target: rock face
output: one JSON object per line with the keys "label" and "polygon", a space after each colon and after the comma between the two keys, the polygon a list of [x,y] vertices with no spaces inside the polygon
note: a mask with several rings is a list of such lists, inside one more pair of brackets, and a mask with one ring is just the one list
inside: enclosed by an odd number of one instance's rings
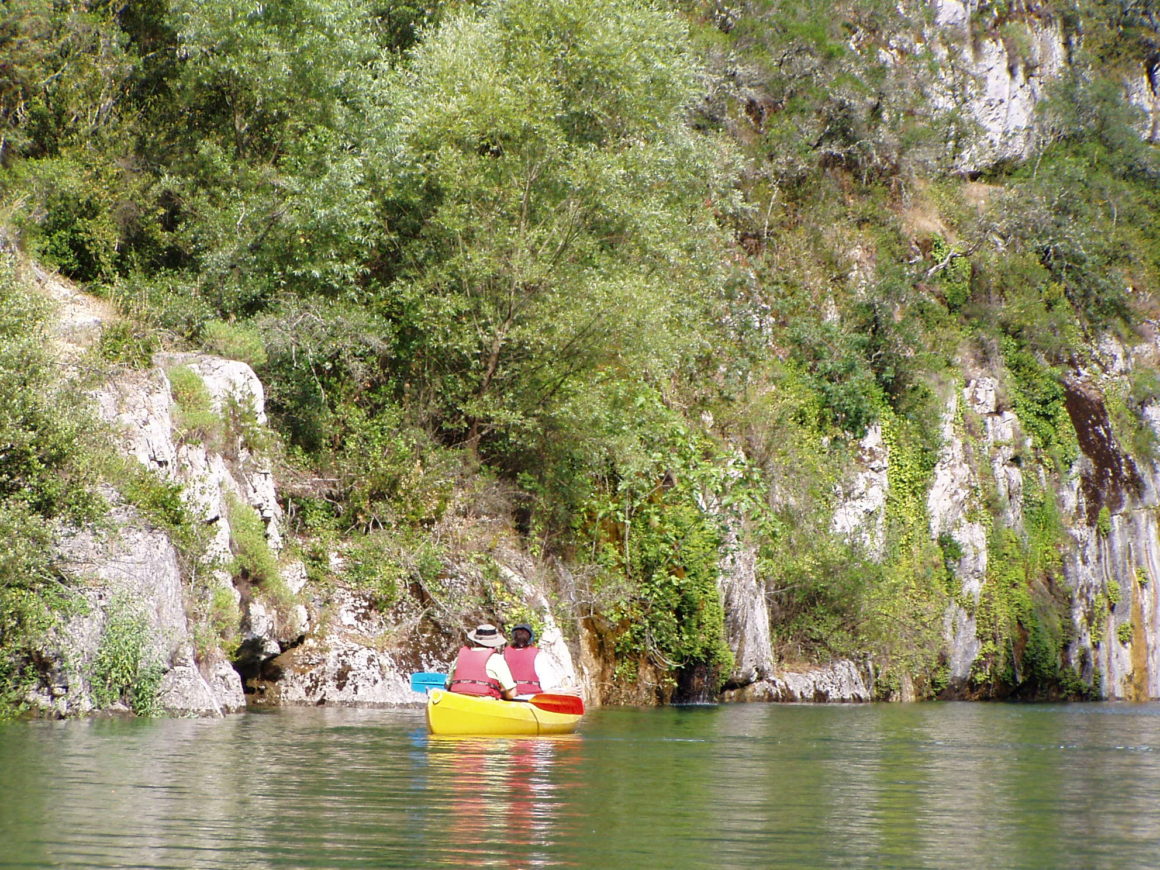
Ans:
{"label": "rock face", "polygon": [[[162,353],[143,371],[116,369],[92,395],[96,415],[109,424],[120,451],[163,480],[178,486],[186,507],[209,537],[199,558],[182,557],[165,531],[152,527],[114,492],[108,493],[118,507],[101,530],[62,529],[57,543],[60,567],[77,580],[83,600],[56,633],[45,684],[32,701],[45,712],[63,716],[125,709],[100,686],[113,642],[133,656],[160,709],[171,714],[216,716],[256,705],[409,705],[423,702],[410,688],[411,671],[446,671],[463,639],[462,631],[491,614],[471,604],[498,595],[532,618],[540,630],[539,647],[565,685],[580,686],[570,650],[539,580],[544,568],[514,546],[492,547],[488,576],[476,563],[446,564],[438,608],[430,589],[403,596],[395,609],[382,612],[366,594],[345,584],[342,558],[335,554],[332,583],[310,584],[304,564],[282,558],[276,567],[279,595],[248,578],[235,563],[237,511],[250,509],[260,520],[264,546],[276,557],[283,545],[282,517],[271,467],[261,448],[266,421],[263,386],[247,364],[198,353]],[[42,270],[34,270],[33,282],[60,305],[57,336],[62,360],[72,366],[97,341],[105,324],[116,318],[108,307]],[[198,408],[184,407],[174,396],[187,394],[197,399]],[[437,534],[465,533],[462,527]],[[227,641],[220,632],[237,632]]]}
{"label": "rock face", "polygon": [[759,681],[740,689],[726,691],[725,699],[729,701],[803,702],[866,702],[872,700],[872,693],[867,687],[856,665],[852,662],[843,660],[819,668],[784,670],[772,679]]}
{"label": "rock face", "polygon": [[81,591],[86,607],[61,627],[56,639],[58,658],[47,691],[35,699],[38,705],[60,716],[92,712],[97,707],[91,678],[103,649],[115,640],[115,626],[128,624],[134,633],[143,633],[144,663],[162,669],[158,699],[163,710],[174,714],[217,715],[244,707],[239,680],[230,665],[218,656],[199,662],[195,659],[193,640],[184,606],[184,592],[176,552],[165,534],[148,526],[131,509],[119,508],[110,516],[109,532],[66,530],[57,540],[63,569],[84,581]]}
{"label": "rock face", "polygon": [[[193,629],[185,608],[206,603],[188,598],[212,598],[216,587],[238,602],[240,598],[224,566],[230,557],[230,530],[225,501],[232,496],[253,507],[266,520],[269,543],[277,547],[279,511],[270,474],[240,442],[212,450],[203,443],[183,443],[175,432],[176,408],[166,370],[183,365],[200,375],[214,403],[214,412],[221,415],[228,401],[248,410],[259,424],[264,422],[261,385],[247,365],[200,355],[160,356],[158,369],[119,372],[93,395],[98,414],[112,426],[121,450],[161,477],[182,486],[188,507],[213,532],[202,572],[208,585],[195,591],[184,586],[174,546],[163,532],[147,527],[139,517],[123,512],[113,519],[113,534],[65,532],[60,544],[65,568],[85,582],[90,613],[68,622],[61,637],[66,660],[91,665],[101,641],[101,626],[108,623],[110,601],[135,601],[141,605],[151,658],[164,669],[159,701],[169,713],[218,715],[244,707],[241,680],[215,645],[208,645],[199,658],[194,656]],[[94,705],[90,691],[53,699],[48,706],[61,713],[84,712]],[[85,689],[83,679],[70,684]]]}
{"label": "rock face", "polygon": [[889,451],[883,439],[882,426],[876,423],[869,428],[859,445],[859,454],[856,466],[837,493],[837,504],[832,523],[833,530],[837,535],[860,542],[869,554],[881,557],[885,539],[885,510],[888,487],[887,472],[889,465]]}
{"label": "rock face", "polygon": [[1141,116],[1138,128],[1143,138],[1153,143],[1160,142],[1160,64],[1153,64],[1140,71],[1138,75],[1130,77],[1124,84],[1128,103],[1140,110]]}
{"label": "rock face", "polygon": [[[48,681],[35,700],[42,709],[61,716],[96,712],[101,704],[96,678],[103,647],[120,626],[131,624],[141,640],[142,661],[158,671],[158,702],[170,714],[219,716],[250,704],[394,706],[422,703],[408,685],[411,671],[447,671],[468,627],[499,613],[525,612],[540,630],[539,645],[562,678],[597,703],[609,674],[598,628],[581,621],[574,647],[566,641],[557,614],[577,610],[574,581],[564,565],[547,566],[529,555],[511,529],[493,518],[452,517],[432,534],[473,539],[469,557],[445,559],[438,580],[412,580],[412,588],[385,612],[343,580],[349,568],[336,553],[330,584],[310,581],[303,564],[282,558],[278,568],[292,601],[265,599],[232,571],[231,504],[246,504],[260,517],[269,549],[281,551],[284,534],[272,471],[250,436],[265,423],[262,385],[246,365],[199,354],[165,354],[148,371],[120,371],[93,395],[99,414],[114,428],[124,453],[166,480],[180,485],[189,508],[209,532],[208,557],[192,574],[167,536],[120,500],[105,531],[62,529],[57,539],[61,565],[80,581],[84,603],[59,630]],[[1160,462],[1132,458],[1119,441],[1109,413],[1109,396],[1123,395],[1134,370],[1158,367],[1160,346],[1155,342],[1128,349],[1106,339],[1090,368],[1074,371],[1065,386],[1066,407],[1080,451],[1076,462],[1054,478],[1024,462],[1034,451],[995,371],[964,365],[963,381],[948,390],[941,423],[942,446],[926,500],[930,537],[951,554],[957,589],[943,623],[949,692],[968,694],[981,651],[976,611],[990,575],[989,537],[995,527],[1024,532],[1026,492],[1055,492],[1068,541],[1060,576],[1070,610],[1068,665],[1102,697],[1130,699],[1160,698]],[[873,670],[846,660],[815,668],[791,667],[773,660],[768,609],[753,547],[747,542],[744,521],[706,495],[702,508],[719,516],[725,532],[717,584],[725,607],[726,639],[736,659],[723,696],[732,701],[868,701],[874,696]],[[881,556],[891,458],[879,427],[870,428],[837,492],[832,531]],[[212,437],[184,437],[183,409],[175,403],[172,379],[179,370],[197,375],[222,426]],[[207,638],[205,615],[209,602],[223,597],[235,605],[242,653],[231,667],[216,637]],[[1142,416],[1160,438],[1160,402],[1143,406]],[[618,700],[648,702],[649,692],[643,694]],[[549,587],[566,601],[549,600]],[[897,696],[914,696],[905,683]]]}
{"label": "rock face", "polygon": [[[94,683],[115,653],[135,659],[140,667],[156,675],[156,702],[166,713],[218,716],[244,707],[241,680],[214,643],[197,643],[198,621],[189,615],[199,603],[183,575],[179,555],[167,534],[151,525],[112,491],[106,493],[114,506],[108,521],[92,529],[62,528],[57,535],[58,565],[76,580],[81,600],[55,634],[47,685],[30,700],[40,708],[62,716],[97,710],[105,696]],[[163,364],[147,371],[116,370],[93,394],[94,410],[111,428],[120,450],[163,478],[186,487],[194,511],[208,523],[216,523],[222,512],[209,509],[210,494],[233,490],[276,520],[277,510],[268,474],[248,473],[245,458],[229,468],[220,455],[195,451],[175,438],[173,393]],[[34,266],[31,283],[58,304],[55,336],[61,361],[71,369],[114,317],[109,307]],[[219,403],[234,393],[259,416],[261,389],[252,371],[242,364],[198,356],[182,360],[207,371],[206,386]],[[228,527],[221,523],[211,556],[219,562],[229,554]],[[220,568],[204,572],[235,596],[228,574]]]}
{"label": "rock face", "polygon": [[442,670],[440,662],[409,660],[397,650],[389,649],[392,627],[382,614],[368,608],[366,602],[347,590],[337,590],[328,602],[329,624],[325,630],[306,635],[301,642],[263,662],[257,677],[248,682],[252,703],[265,706],[311,706],[327,704],[341,706],[397,706],[415,703],[419,699],[410,689],[409,672]]}
{"label": "rock face", "polygon": [[[959,171],[975,172],[1001,161],[1025,159],[1035,144],[1036,111],[1052,83],[1067,71],[1082,35],[1066,32],[1060,19],[1031,6],[1012,16],[1011,7],[972,0],[931,0],[932,28],[926,43],[940,70],[930,94],[934,107],[957,116],[962,111],[976,127],[976,134],[961,141],[955,158]],[[1143,139],[1160,142],[1160,69],[1153,60],[1125,73],[1122,86],[1128,103],[1141,111],[1137,127]]]}
{"label": "rock face", "polygon": [[726,639],[734,656],[734,670],[725,680],[725,686],[743,686],[772,678],[774,671],[770,631],[770,618],[763,587],[758,577],[756,549],[747,538],[743,518],[723,507],[719,498],[710,494],[702,498],[701,507],[720,520],[723,531],[717,586],[724,607]]}
{"label": "rock face", "polygon": [[718,583],[724,607],[726,637],[734,656],[734,671],[728,678],[726,685],[746,685],[771,678],[775,672],[771,648],[769,614],[763,591],[758,579],[756,566],[757,554],[751,545],[746,544],[735,524],[726,525],[725,554],[722,560]]}
{"label": "rock face", "polygon": [[[1160,697],[1160,624],[1157,617],[1156,571],[1159,567],[1157,510],[1160,506],[1160,469],[1154,461],[1139,464],[1125,453],[1115,437],[1104,397],[1104,388],[1115,382],[1111,377],[1088,376],[1067,383],[1067,404],[1083,453],[1060,496],[1064,511],[1073,521],[1068,531],[1075,547],[1066,557],[1063,569],[1074,594],[1072,613],[1074,636],[1069,652],[1085,680],[1099,687],[1103,697],[1140,701]],[[1155,348],[1145,346],[1137,356],[1136,365],[1155,365]],[[1159,409],[1147,406],[1144,414],[1155,430]]]}
{"label": "rock face", "polygon": [[[267,463],[248,446],[244,432],[224,431],[218,449],[197,440],[173,442],[172,412],[153,407],[158,416],[141,415],[137,419],[140,429],[126,428],[129,433],[138,431],[146,435],[145,444],[130,433],[128,447],[140,460],[169,474],[183,486],[189,503],[215,531],[212,549],[214,555],[225,559],[229,553],[228,497],[232,495],[255,509],[265,524],[267,542],[274,551],[281,550],[280,509],[276,496],[272,472]],[[224,418],[234,409],[250,422],[241,424],[265,427],[264,389],[249,365],[202,354],[160,354],[155,361],[166,371],[185,367],[200,378],[210,396],[212,413]],[[169,443],[164,442],[164,432],[156,441],[147,435],[151,419],[156,427],[168,420],[170,426]],[[173,449],[173,465],[168,465],[170,445]]]}
{"label": "rock face", "polygon": [[[1155,578],[1160,562],[1160,463],[1137,460],[1124,451],[1109,415],[1107,395],[1125,395],[1129,378],[1137,368],[1156,368],[1160,353],[1154,340],[1129,351],[1105,338],[1095,367],[1075,371],[1065,385],[1065,404],[1079,447],[1078,459],[1059,476],[1025,467],[1021,458],[1033,455],[1033,447],[1013,410],[1003,407],[1002,387],[995,376],[978,371],[950,395],[942,418],[942,447],[927,499],[931,538],[952,548],[958,591],[944,618],[945,654],[951,695],[967,690],[982,648],[974,615],[989,574],[988,538],[993,526],[1025,534],[1025,474],[1034,473],[1036,486],[1054,494],[1068,543],[1063,552],[1061,584],[1070,609],[1071,628],[1066,663],[1099,697],[1134,700],[1160,698],[1160,625]],[[1160,436],[1160,407],[1154,401],[1141,408],[1144,421]],[[984,510],[987,492],[994,502]]]}
{"label": "rock face", "polygon": [[[327,618],[317,620],[317,627],[283,652],[263,661],[256,675],[246,683],[253,703],[260,705],[323,705],[388,707],[421,704],[423,698],[411,691],[409,675],[413,672],[448,673],[464,637],[430,621],[413,600],[404,600],[386,613],[370,605],[366,597],[348,589],[338,588],[316,602]],[[503,588],[535,612],[541,630],[536,642],[553,669],[570,687],[578,684],[571,653],[541,588],[529,579],[533,567],[528,557],[506,549],[496,554],[495,569]],[[458,599],[474,598],[480,577],[469,567],[450,565],[445,584]],[[456,618],[447,620],[467,627],[471,620]]]}
{"label": "rock face", "polygon": [[[932,537],[936,540],[948,535],[959,547],[961,554],[954,567],[968,605],[977,605],[986,573],[987,563],[986,529],[983,523],[971,517],[971,507],[980,488],[975,474],[967,459],[960,418],[961,403],[958,394],[952,394],[942,424],[943,445],[927,502]],[[972,609],[956,602],[947,611],[944,629],[949,645],[948,665],[951,681],[963,682],[967,679],[981,646]],[[975,393],[974,413],[990,415],[995,413],[993,383],[983,390],[963,391],[968,402]]]}
{"label": "rock face", "polygon": [[[952,541],[958,552],[953,569],[961,586],[959,595],[946,614],[944,628],[948,646],[948,674],[952,690],[965,684],[981,649],[974,615],[988,570],[988,525],[982,518],[984,485],[993,486],[1001,512],[1000,523],[1016,529],[1022,525],[1023,476],[1015,457],[1030,449],[1030,441],[1021,431],[1014,413],[999,406],[999,382],[991,376],[979,375],[951,395],[943,416],[942,433],[943,445],[927,500],[932,540]],[[968,429],[979,433],[971,440]]]}
{"label": "rock face", "polygon": [[[99,416],[111,425],[121,451],[164,480],[180,485],[185,504],[210,535],[200,564],[182,569],[179,555],[166,533],[150,526],[128,506],[118,507],[107,532],[63,530],[58,544],[62,568],[80,580],[86,605],[60,628],[49,683],[34,700],[41,709],[62,716],[100,711],[101,701],[91,681],[111,628],[128,622],[143,644],[142,663],[161,671],[156,701],[165,712],[183,715],[223,715],[251,704],[392,706],[422,703],[408,683],[411,671],[446,671],[463,639],[458,630],[487,617],[453,610],[434,618],[408,598],[395,611],[380,612],[365,595],[340,583],[324,591],[310,586],[302,563],[281,561],[281,581],[299,603],[279,603],[263,596],[230,569],[233,556],[232,504],[248,505],[262,520],[266,544],[276,554],[282,547],[281,513],[270,467],[250,440],[266,423],[262,385],[247,365],[202,354],[157,354],[154,369],[116,372],[92,397]],[[507,547],[495,555],[496,582],[538,620],[541,650],[567,685],[579,685],[569,648],[540,585],[532,580],[537,568],[526,555]],[[175,400],[172,379],[179,370],[187,380],[192,372],[207,393],[215,431],[184,436],[184,411]],[[240,655],[231,666],[216,637],[207,637],[206,615],[223,596],[237,608]],[[475,567],[448,565],[444,583],[454,598],[477,601],[486,582]],[[77,317],[85,333],[66,332],[78,352],[100,332],[100,317]],[[54,294],[67,305],[86,296],[62,292]]]}
{"label": "rock face", "polygon": [[995,14],[988,10],[979,21],[980,4],[974,0],[932,0],[934,32],[929,46],[940,68],[939,82],[932,94],[936,106],[952,113],[962,106],[978,129],[978,137],[969,138],[956,156],[960,171],[973,171],[1000,161],[1027,156],[1033,143],[1035,110],[1045,94],[1045,87],[1062,73],[1068,62],[1072,48],[1059,22],[1027,16],[1021,20],[1011,20],[999,26],[987,19]]}

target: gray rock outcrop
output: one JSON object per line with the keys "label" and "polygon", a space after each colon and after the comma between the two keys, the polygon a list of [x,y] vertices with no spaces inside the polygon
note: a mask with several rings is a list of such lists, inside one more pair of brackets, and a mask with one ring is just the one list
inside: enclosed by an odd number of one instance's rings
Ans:
{"label": "gray rock outcrop", "polygon": [[799,702],[838,703],[865,702],[872,700],[872,695],[855,664],[847,660],[840,660],[824,666],[781,671],[775,678],[756,682],[743,688],[725,692],[725,700],[732,701]]}
{"label": "gray rock outcrop", "polygon": [[936,106],[948,111],[964,108],[980,133],[955,155],[960,170],[972,171],[1002,160],[1023,158],[1030,153],[1035,140],[1035,113],[1049,83],[1058,77],[1067,66],[1070,51],[1067,38],[1058,22],[1031,17],[1007,22],[1002,29],[988,29],[972,22],[980,4],[966,0],[933,0],[935,34],[930,47],[940,67],[939,85],[933,91]]}
{"label": "gray rock outcrop", "polygon": [[218,652],[197,659],[193,635],[185,609],[185,591],[175,549],[164,532],[149,527],[133,510],[121,507],[109,517],[108,531],[66,529],[57,537],[61,568],[78,580],[83,606],[54,633],[57,660],[47,691],[33,698],[35,705],[61,716],[90,713],[99,707],[92,681],[103,647],[119,640],[111,633],[120,621],[138,638],[123,639],[130,644],[141,643],[140,666],[159,669],[158,704],[170,714],[219,716],[245,707],[240,684],[234,671]]}
{"label": "gray rock outcrop", "polygon": [[881,424],[874,423],[859,442],[858,456],[854,467],[836,493],[836,505],[832,522],[832,530],[841,537],[860,544],[873,556],[880,557],[885,541],[885,511],[888,489],[889,450],[883,439]]}

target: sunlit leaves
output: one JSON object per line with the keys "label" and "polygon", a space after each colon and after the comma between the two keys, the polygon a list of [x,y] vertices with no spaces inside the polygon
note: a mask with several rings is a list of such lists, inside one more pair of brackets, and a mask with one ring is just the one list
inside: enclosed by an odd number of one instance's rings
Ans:
{"label": "sunlit leaves", "polygon": [[389,165],[398,206],[419,216],[424,229],[404,247],[404,281],[397,286],[423,329],[417,376],[446,387],[443,425],[460,430],[473,445],[487,433],[533,431],[536,419],[602,365],[669,365],[682,350],[673,340],[680,330],[682,307],[695,309],[695,293],[712,293],[711,243],[716,234],[706,202],[720,194],[713,144],[689,129],[684,113],[696,95],[696,70],[680,23],[660,9],[593,0],[532,3],[519,0],[456,16],[416,51],[412,67],[396,88],[398,150]]}

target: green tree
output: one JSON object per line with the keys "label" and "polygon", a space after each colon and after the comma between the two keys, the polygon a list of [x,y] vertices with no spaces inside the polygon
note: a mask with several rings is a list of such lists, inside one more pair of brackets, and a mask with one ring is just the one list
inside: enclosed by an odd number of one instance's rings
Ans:
{"label": "green tree", "polygon": [[387,165],[398,226],[415,230],[402,244],[402,270],[386,301],[401,329],[397,351],[413,402],[450,437],[462,439],[476,452],[487,439],[525,440],[588,378],[604,368],[656,374],[672,366],[694,337],[688,326],[715,285],[713,244],[719,237],[712,208],[723,195],[717,141],[690,128],[687,111],[697,94],[697,68],[681,21],[658,6],[597,0],[511,0],[456,14],[415,51],[413,64],[393,87],[398,148]]}
{"label": "green tree", "polygon": [[105,128],[122,108],[135,58],[127,48],[128,39],[116,20],[119,5],[90,0],[12,0],[0,6],[0,108],[0,166],[7,165],[14,154],[51,155],[68,141],[86,141]]}
{"label": "green tree", "polygon": [[225,0],[173,0],[166,19],[175,39],[172,49],[179,60],[165,84],[169,99],[152,107],[161,133],[145,146],[168,171],[155,193],[165,204],[172,228],[170,243],[183,255],[179,263],[197,268],[196,292],[224,314],[253,314],[267,307],[281,292],[335,293],[351,285],[361,270],[372,235],[373,214],[363,164],[369,126],[378,115],[372,103],[380,49],[370,8],[358,0],[307,0],[243,7]]}

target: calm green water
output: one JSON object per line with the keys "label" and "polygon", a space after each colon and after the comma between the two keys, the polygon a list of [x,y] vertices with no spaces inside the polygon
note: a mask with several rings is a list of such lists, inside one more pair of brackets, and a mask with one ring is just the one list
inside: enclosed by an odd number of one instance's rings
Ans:
{"label": "calm green water", "polygon": [[1160,867],[1160,705],[1033,706],[935,704],[903,706],[731,706],[682,709],[593,711],[575,736],[551,739],[441,739],[428,737],[419,711],[291,710],[217,720],[24,722],[0,724],[0,867],[290,868],[327,867],[578,867],[591,868],[910,867]]}

